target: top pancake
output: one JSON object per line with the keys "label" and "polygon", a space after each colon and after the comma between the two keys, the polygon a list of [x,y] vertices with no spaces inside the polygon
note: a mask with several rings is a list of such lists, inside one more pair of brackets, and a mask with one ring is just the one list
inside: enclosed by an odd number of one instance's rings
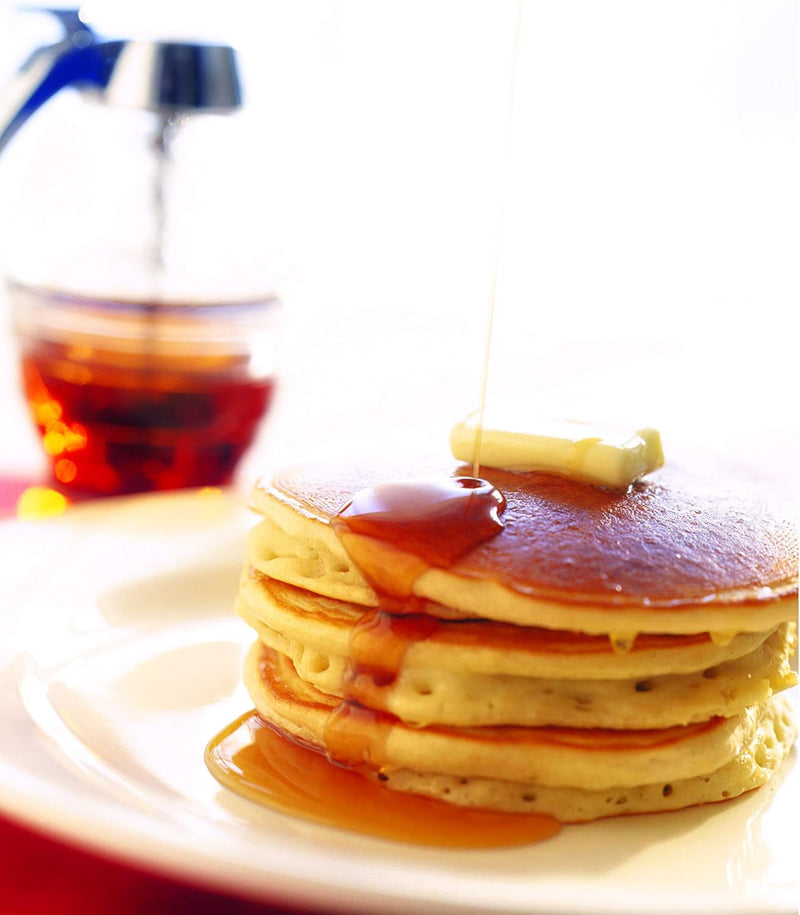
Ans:
{"label": "top pancake", "polygon": [[[430,579],[432,593],[425,594],[467,613],[472,610],[466,591],[474,593],[477,615],[486,615],[486,599],[497,595],[479,592],[478,582],[491,584],[526,601],[579,605],[586,609],[706,610],[712,605],[741,606],[730,629],[754,628],[743,624],[746,615],[762,616],[756,626],[761,629],[787,618],[786,608],[772,615],[762,610],[768,604],[782,604],[797,593],[797,537],[791,509],[746,474],[717,466],[699,473],[674,462],[620,494],[544,473],[513,473],[481,467],[480,475],[499,489],[506,498],[502,531],[471,550],[445,571],[433,570],[421,577]],[[427,459],[416,463],[360,465],[319,464],[285,471],[270,482],[259,482],[253,497],[254,508],[269,516],[280,507],[326,527],[358,491],[381,482],[471,474],[471,469],[452,461]],[[695,620],[663,631],[687,631],[727,627],[718,618],[707,625]],[[543,624],[510,607],[498,617],[514,622]],[[580,614],[567,627],[593,631]],[[453,591],[454,601],[449,601],[439,591]],[[439,588],[443,576],[449,580],[447,588]]]}

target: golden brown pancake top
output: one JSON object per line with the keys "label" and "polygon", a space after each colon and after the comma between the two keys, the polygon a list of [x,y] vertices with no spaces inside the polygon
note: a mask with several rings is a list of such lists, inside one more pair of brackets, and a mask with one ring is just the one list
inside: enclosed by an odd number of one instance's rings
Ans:
{"label": "golden brown pancake top", "polygon": [[[504,529],[452,564],[451,571],[461,576],[488,578],[532,596],[568,601],[622,605],[678,606],[712,599],[769,601],[797,591],[797,540],[793,509],[747,472],[715,465],[698,472],[672,463],[620,494],[544,473],[514,473],[481,467],[480,474],[505,495]],[[451,460],[427,459],[413,463],[359,465],[321,464],[287,470],[261,489],[304,514],[328,523],[358,491],[381,482],[470,474],[472,470]]]}

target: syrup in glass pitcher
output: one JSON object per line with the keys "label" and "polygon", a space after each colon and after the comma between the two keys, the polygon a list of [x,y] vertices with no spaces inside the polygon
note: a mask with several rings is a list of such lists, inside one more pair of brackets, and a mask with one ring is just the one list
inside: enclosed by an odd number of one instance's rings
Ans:
{"label": "syrup in glass pitcher", "polygon": [[[236,51],[227,45],[182,40],[103,38],[73,10],[58,10],[64,38],[34,53],[0,101],[0,168],[17,166],[12,205],[5,206],[3,253],[7,297],[20,354],[22,386],[57,488],[80,494],[107,495],[230,483],[270,404],[275,383],[276,335],[280,309],[261,199],[265,171],[242,120],[242,99]],[[45,105],[46,110],[16,137],[21,127]]]}

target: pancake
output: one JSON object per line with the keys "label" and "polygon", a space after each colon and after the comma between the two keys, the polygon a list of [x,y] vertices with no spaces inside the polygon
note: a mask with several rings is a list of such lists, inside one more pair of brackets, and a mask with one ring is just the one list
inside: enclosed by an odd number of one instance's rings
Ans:
{"label": "pancake", "polygon": [[240,615],[256,630],[261,644],[286,656],[302,679],[332,697],[354,701],[372,709],[388,712],[414,727],[442,724],[468,727],[513,724],[527,726],[565,725],[572,727],[611,728],[661,728],[693,723],[717,716],[729,717],[794,685],[797,681],[789,660],[796,646],[796,627],[786,624],[776,629],[758,648],[743,657],[689,674],[651,676],[646,679],[580,680],[458,672],[447,667],[417,667],[407,660],[388,684],[367,673],[352,677],[353,659],[315,649],[268,626],[252,616],[244,605],[239,606]]}
{"label": "pancake", "polygon": [[[591,635],[579,632],[516,626],[491,620],[456,620],[436,618],[424,635],[408,643],[404,658],[405,666],[521,676],[581,679],[626,679],[701,671],[752,652],[775,630],[731,634],[717,642],[707,633],[680,635],[643,633],[628,641],[623,651],[608,635]],[[327,598],[268,578],[249,566],[240,583],[237,608],[248,622],[259,621],[315,650],[331,656],[349,657],[354,629],[373,609]]]}
{"label": "pancake", "polygon": [[502,526],[459,549],[460,529],[445,529],[439,540],[455,539],[450,551],[427,553],[400,525],[383,539],[347,520],[346,506],[386,481],[451,480],[471,472],[452,462],[425,459],[413,467],[320,465],[295,469],[256,484],[251,503],[263,518],[249,533],[236,610],[258,634],[243,671],[246,685],[261,718],[292,738],[399,791],[431,795],[456,804],[549,813],[565,822],[671,809],[734,797],[764,783],[786,757],[797,734],[790,709],[781,693],[796,684],[797,544],[793,510],[787,501],[731,470],[702,473],[672,464],[619,493],[551,475],[482,469],[481,492],[503,493]]}
{"label": "pancake", "polygon": [[673,811],[689,807],[726,801],[765,785],[785,761],[790,752],[797,733],[791,707],[784,697],[777,697],[764,711],[750,744],[742,747],[737,755],[719,769],[701,776],[622,788],[595,790],[524,784],[493,779],[446,776],[436,773],[419,773],[408,770],[395,770],[385,776],[384,783],[394,789],[439,798],[458,805],[506,811],[552,814],[563,823],[585,822],[605,817]]}
{"label": "pancake", "polygon": [[[635,633],[760,632],[796,616],[797,586],[797,544],[793,508],[774,498],[766,501],[750,479],[733,471],[705,476],[671,464],[624,493],[610,492],[544,473],[511,473],[487,468],[480,473],[506,497],[505,519],[513,518],[498,535],[481,543],[447,569],[431,568],[416,581],[413,592],[454,616],[488,618],[520,625],[628,636]],[[256,557],[255,568],[270,577],[324,595],[374,607],[379,600],[330,523],[356,493],[383,480],[411,479],[407,468],[378,467],[371,469],[326,465],[288,471],[255,487],[252,506],[271,522],[254,533],[249,552]],[[467,468],[428,462],[416,478],[467,473]]]}
{"label": "pancake", "polygon": [[[599,816],[633,812],[620,803],[609,807],[604,798],[624,796],[632,788],[649,797],[657,786],[663,799],[665,786],[694,781],[692,792],[702,803],[735,796],[754,786],[753,778],[767,779],[786,757],[796,734],[787,704],[780,698],[756,706],[732,718],[716,718],[695,725],[654,730],[617,730],[550,728],[412,728],[387,715],[378,719],[369,714],[352,729],[350,721],[338,734],[333,700],[300,679],[286,657],[255,643],[245,663],[245,682],[264,718],[300,742],[330,753],[332,744],[340,754],[335,758],[354,767],[364,767],[390,785],[418,791],[427,782],[426,792],[459,803],[485,803],[490,790],[506,795],[496,809],[534,810],[553,814],[564,823],[574,819],[567,811],[580,800],[603,798]],[[526,807],[525,795],[554,788],[553,806]],[[480,800],[467,790],[452,798],[453,785],[482,785]],[[675,798],[650,810],[676,808]],[[708,793],[702,789],[721,770]]]}

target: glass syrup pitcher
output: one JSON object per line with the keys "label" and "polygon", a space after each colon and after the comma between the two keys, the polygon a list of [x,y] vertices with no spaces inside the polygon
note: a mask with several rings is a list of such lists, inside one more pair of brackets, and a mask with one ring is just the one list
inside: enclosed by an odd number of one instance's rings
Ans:
{"label": "glass syrup pitcher", "polygon": [[100,37],[75,10],[48,10],[63,24],[63,39],[32,54],[0,101],[0,167],[12,170],[2,211],[2,259],[11,318],[20,353],[22,386],[57,488],[76,494],[105,495],[230,483],[241,458],[253,441],[273,394],[276,324],[279,307],[260,193],[263,169],[250,136],[239,128],[242,102],[237,53],[227,45],[188,41],[136,40]]}

